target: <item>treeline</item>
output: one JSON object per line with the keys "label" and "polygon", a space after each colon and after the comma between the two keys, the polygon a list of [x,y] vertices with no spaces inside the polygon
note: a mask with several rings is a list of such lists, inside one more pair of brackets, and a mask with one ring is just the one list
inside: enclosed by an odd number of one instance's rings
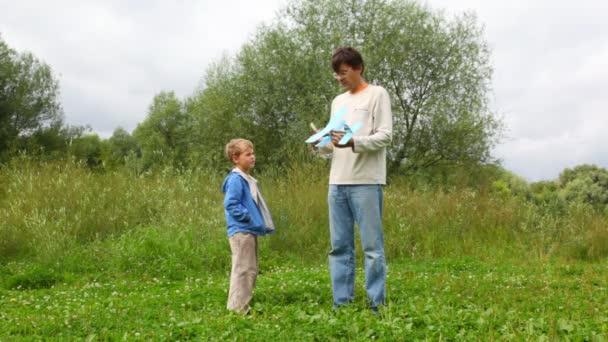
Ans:
{"label": "treeline", "polygon": [[393,142],[389,149],[389,174],[392,179],[406,174],[411,183],[447,186],[462,185],[523,197],[546,203],[576,200],[604,207],[608,201],[608,182],[605,169],[587,165],[564,171],[558,180],[529,184],[501,168],[491,154],[491,149],[500,141],[504,122],[488,107],[492,72],[489,49],[475,15],[467,13],[454,17],[447,17],[416,2],[403,0],[297,0],[289,3],[271,24],[259,27],[250,40],[233,56],[225,56],[207,68],[197,89],[187,98],[179,98],[170,90],[156,95],[149,106],[146,119],[131,132],[119,127],[106,140],[93,133],[90,128],[66,125],[58,98],[59,86],[50,67],[29,53],[20,53],[12,49],[0,38],[0,163],[6,163],[20,153],[43,160],[74,159],[99,172],[126,169],[136,174],[163,169],[220,171],[228,167],[223,156],[223,145],[233,137],[246,137],[255,143],[259,171],[278,171],[315,160],[303,141],[310,133],[309,123],[323,124],[327,121],[332,98],[342,91],[334,79],[329,64],[333,49],[339,46],[354,46],[362,52],[365,60],[364,76],[369,82],[383,85],[391,96],[394,119]]}
{"label": "treeline", "polygon": [[109,168],[136,160],[142,170],[168,165],[184,168],[214,168],[223,162],[222,149],[227,140],[236,136],[246,137],[254,141],[260,165],[280,168],[309,157],[302,140],[310,134],[309,123],[323,124],[328,118],[331,99],[341,91],[329,65],[332,52],[337,46],[353,45],[363,53],[366,63],[364,75],[369,82],[383,85],[391,94],[394,116],[394,140],[390,150],[390,168],[392,172],[410,171],[441,165],[474,165],[492,162],[490,150],[500,135],[501,120],[487,107],[491,72],[488,47],[474,16],[466,14],[452,19],[412,1],[355,1],[303,0],[292,2],[280,12],[272,24],[259,27],[253,36],[235,55],[222,58],[206,70],[199,87],[187,98],[179,99],[170,91],[160,93],[153,99],[146,119],[131,133],[118,128],[108,141],[91,135],[82,127],[66,127],[57,97],[59,88],[49,66],[26,53],[20,54],[2,43],[2,71],[8,70],[2,90],[2,143],[0,150],[5,160],[18,151],[41,151],[48,156],[65,151],[95,167]]}

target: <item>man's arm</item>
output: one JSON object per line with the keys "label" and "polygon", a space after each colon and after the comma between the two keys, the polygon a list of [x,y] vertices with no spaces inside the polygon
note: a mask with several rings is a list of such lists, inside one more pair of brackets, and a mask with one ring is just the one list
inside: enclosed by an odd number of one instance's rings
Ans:
{"label": "man's arm", "polygon": [[373,134],[368,136],[355,136],[348,142],[353,144],[352,149],[356,153],[379,150],[389,145],[392,139],[392,129],[393,125],[392,118],[392,114],[390,98],[387,91],[383,87],[377,97],[372,108],[372,114],[374,117],[374,121]]}

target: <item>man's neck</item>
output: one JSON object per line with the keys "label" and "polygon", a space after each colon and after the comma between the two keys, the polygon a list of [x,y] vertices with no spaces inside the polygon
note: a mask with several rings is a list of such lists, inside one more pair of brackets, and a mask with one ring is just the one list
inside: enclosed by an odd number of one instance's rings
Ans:
{"label": "man's neck", "polygon": [[359,84],[359,85],[356,89],[351,91],[351,94],[356,94],[361,92],[367,88],[368,85],[369,84],[364,81],[363,82]]}
{"label": "man's neck", "polygon": [[358,81],[353,87],[350,91],[351,94],[355,94],[365,89],[368,85],[363,77],[360,77]]}

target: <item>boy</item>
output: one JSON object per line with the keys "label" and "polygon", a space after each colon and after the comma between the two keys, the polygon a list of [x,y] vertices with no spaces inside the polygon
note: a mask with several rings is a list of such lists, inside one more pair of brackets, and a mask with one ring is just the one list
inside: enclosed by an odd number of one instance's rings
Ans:
{"label": "boy", "polygon": [[232,264],[227,309],[242,313],[249,313],[249,304],[252,298],[258,271],[258,249],[257,236],[273,233],[275,229],[270,213],[254,178],[249,174],[255,165],[255,156],[252,143],[244,139],[233,139],[226,145],[225,152],[226,156],[235,166],[223,182],[222,190],[225,195],[224,202],[225,214],[227,225],[227,231],[232,254]]}

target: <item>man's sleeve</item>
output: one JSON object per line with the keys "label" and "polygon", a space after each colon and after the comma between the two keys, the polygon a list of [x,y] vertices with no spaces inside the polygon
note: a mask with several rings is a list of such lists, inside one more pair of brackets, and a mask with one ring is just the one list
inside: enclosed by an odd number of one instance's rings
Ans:
{"label": "man's sleeve", "polygon": [[328,155],[333,153],[334,146],[331,142],[317,149],[318,154],[319,153],[324,155]]}
{"label": "man's sleeve", "polygon": [[372,135],[366,136],[353,136],[354,146],[353,152],[358,153],[379,150],[389,145],[392,139],[392,128],[393,124],[392,119],[392,114],[390,98],[387,91],[382,87],[381,90],[378,94],[378,98],[376,98],[372,107],[372,114],[374,117],[374,126]]}

